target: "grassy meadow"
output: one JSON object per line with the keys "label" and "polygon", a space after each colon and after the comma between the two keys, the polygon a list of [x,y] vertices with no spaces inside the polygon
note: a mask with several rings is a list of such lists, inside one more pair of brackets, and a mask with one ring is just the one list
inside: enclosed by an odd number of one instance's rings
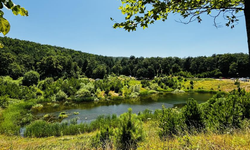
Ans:
{"label": "grassy meadow", "polygon": [[[207,91],[210,90],[220,91],[219,90],[226,92],[229,92],[235,89],[237,89],[237,85],[235,85],[235,80],[227,79],[221,79],[203,78],[198,78],[196,79],[190,79],[187,81],[193,81],[194,83],[194,90],[197,90],[202,89]],[[250,91],[250,82],[246,82],[240,81],[240,87],[248,92]],[[185,82],[183,85],[186,87],[190,86],[190,84],[189,82]]]}
{"label": "grassy meadow", "polygon": [[[181,137],[171,138],[165,140],[161,140],[158,135],[158,127],[157,122],[149,121],[143,124],[143,129],[144,127],[146,133],[146,137],[144,141],[139,143],[138,150],[142,150],[157,149],[161,150],[166,149],[187,149],[222,150],[234,150],[236,149],[245,150],[249,149],[250,145],[250,129],[248,128],[241,130],[236,130],[233,132],[227,134],[209,133],[200,133],[196,135],[186,135]],[[91,145],[91,137],[95,136],[96,132],[93,132],[84,134],[72,136],[54,137],[55,136],[44,138],[25,138],[18,136],[8,136],[0,135],[0,149],[3,150],[14,149],[18,150],[25,149],[44,149],[48,150],[55,149],[94,149]],[[104,149],[116,149],[113,144],[113,147],[111,146]],[[101,147],[96,149],[102,149]]]}

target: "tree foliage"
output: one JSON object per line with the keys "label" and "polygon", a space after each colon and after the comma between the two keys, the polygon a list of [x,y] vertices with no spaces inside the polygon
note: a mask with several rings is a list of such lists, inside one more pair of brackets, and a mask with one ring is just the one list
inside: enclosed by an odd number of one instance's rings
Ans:
{"label": "tree foliage", "polygon": [[[10,30],[10,23],[2,16],[4,16],[4,12],[2,10],[4,6],[6,9],[10,9],[14,15],[28,16],[28,11],[24,8],[19,5],[14,4],[12,1],[13,0],[1,0],[0,3],[0,33],[3,33],[1,34],[6,35]],[[0,44],[0,48],[2,48],[4,46],[1,42]]]}
{"label": "tree foliage", "polygon": [[[8,75],[15,79],[23,76],[27,72],[31,70],[37,71],[41,76],[42,80],[48,77],[51,77],[55,80],[62,78],[64,79],[71,78],[87,77],[97,79],[102,79],[112,74],[119,75],[123,75],[135,77],[139,79],[153,79],[155,76],[176,75],[187,77],[233,77],[243,77],[249,76],[250,71],[248,65],[248,55],[240,53],[236,54],[216,54],[207,57],[205,56],[181,58],[175,57],[168,57],[164,58],[158,57],[154,57],[148,58],[131,56],[130,58],[122,57],[123,58],[110,57],[95,55],[64,48],[54,46],[46,45],[4,37],[0,39],[5,46],[0,52],[0,76],[4,76]],[[118,92],[116,86],[111,89]],[[170,81],[167,85],[167,86],[171,86]],[[69,90],[64,90],[65,92]]]}
{"label": "tree foliage", "polygon": [[130,149],[136,149],[137,145],[138,147],[138,142],[142,141],[144,137],[144,131],[143,133],[142,123],[137,117],[135,114],[132,114],[132,110],[130,107],[128,110],[128,113],[122,114],[120,117],[120,125],[117,131],[117,137],[118,147],[123,150]]}
{"label": "tree foliage", "polygon": [[34,84],[37,85],[37,84],[40,79],[40,74],[38,72],[34,71],[30,71],[24,74],[23,82],[23,85],[29,86]]}
{"label": "tree foliage", "polygon": [[114,24],[114,28],[123,28],[128,31],[135,31],[138,26],[142,27],[143,29],[147,28],[149,24],[153,24],[155,21],[160,20],[165,21],[168,17],[170,13],[177,13],[181,15],[185,19],[187,19],[187,23],[197,20],[199,22],[203,21],[202,20],[201,14],[206,14],[212,16],[214,19],[214,23],[216,26],[216,18],[222,14],[227,21],[225,25],[233,28],[236,22],[239,21],[236,15],[238,12],[243,11],[245,7],[244,0],[121,0],[122,4],[119,8],[121,10],[122,14],[126,15],[124,22]]}

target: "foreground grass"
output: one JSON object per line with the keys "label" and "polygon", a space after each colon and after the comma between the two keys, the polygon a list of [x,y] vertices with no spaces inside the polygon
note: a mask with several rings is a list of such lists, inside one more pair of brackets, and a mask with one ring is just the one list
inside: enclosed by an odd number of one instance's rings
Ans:
{"label": "foreground grass", "polygon": [[[146,133],[146,138],[143,142],[139,143],[138,150],[153,149],[212,149],[216,149],[220,150],[224,149],[227,150],[240,149],[244,150],[245,149],[249,149],[250,145],[250,130],[248,129],[242,130],[238,130],[232,133],[228,134],[203,133],[196,135],[188,135],[181,137],[177,137],[170,139],[165,140],[161,140],[158,135],[159,129],[157,123],[153,121],[149,121],[143,125]],[[95,149],[91,145],[91,137],[95,136],[96,132],[89,133],[73,136],[54,137],[40,138],[25,138],[18,136],[10,136],[0,135],[0,150],[11,149],[71,149]],[[115,149],[114,145],[113,148],[106,148],[109,149]]]}
{"label": "foreground grass", "polygon": [[227,134],[205,133],[201,133],[197,135],[188,135],[181,137],[177,137],[170,139],[165,140],[165,141],[160,139],[158,135],[158,130],[156,126],[152,123],[148,123],[146,128],[151,130],[147,130],[147,136],[145,141],[141,143],[139,147],[138,148],[139,150],[150,149],[197,149],[208,150],[213,149],[220,150],[224,149],[225,150],[233,150],[238,149],[245,150],[249,149],[250,145],[250,130],[248,129],[242,130],[238,130],[233,133]]}

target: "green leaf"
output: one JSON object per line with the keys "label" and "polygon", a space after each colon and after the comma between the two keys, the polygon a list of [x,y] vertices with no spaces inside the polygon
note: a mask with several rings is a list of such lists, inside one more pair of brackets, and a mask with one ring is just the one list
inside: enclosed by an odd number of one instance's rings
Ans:
{"label": "green leaf", "polygon": [[9,9],[11,9],[14,5],[12,1],[10,0],[6,1],[5,0],[4,5]]}
{"label": "green leaf", "polygon": [[3,48],[4,46],[0,41],[0,48]]}
{"label": "green leaf", "polygon": [[12,9],[12,13],[15,15],[18,15],[19,13],[20,6],[18,4],[16,7],[15,5]]}
{"label": "green leaf", "polygon": [[11,8],[14,15],[16,15],[20,14],[22,16],[28,16],[28,11],[26,10],[22,7],[19,6],[21,5],[17,5]]}
{"label": "green leaf", "polygon": [[21,16],[28,16],[28,11],[23,8],[24,7],[21,7],[19,13]]}
{"label": "green leaf", "polygon": [[4,18],[0,17],[0,32],[4,33],[2,34],[5,35],[9,32],[10,28],[10,25],[8,21]]}

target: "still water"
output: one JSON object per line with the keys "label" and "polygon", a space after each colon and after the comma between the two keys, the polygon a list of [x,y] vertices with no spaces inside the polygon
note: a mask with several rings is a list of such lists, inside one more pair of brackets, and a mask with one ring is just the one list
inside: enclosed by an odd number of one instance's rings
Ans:
{"label": "still water", "polygon": [[[42,116],[46,114],[57,116],[62,112],[66,112],[67,113],[69,117],[62,120],[62,121],[66,121],[77,117],[78,119],[78,123],[85,122],[89,122],[97,118],[97,116],[102,115],[108,115],[115,114],[119,115],[125,112],[127,112],[128,108],[132,108],[133,112],[133,113],[137,113],[146,109],[152,110],[161,109],[163,104],[166,108],[177,107],[181,107],[185,105],[186,101],[190,98],[194,98],[199,103],[205,102],[206,101],[214,95],[210,93],[190,93],[178,94],[166,93],[164,94],[153,95],[137,98],[139,99],[133,100],[116,100],[101,102],[93,102],[64,105],[66,104],[62,105],[60,103],[60,107],[55,108],[51,106],[45,106],[40,112],[35,114],[35,115],[40,116]],[[79,112],[79,114],[74,116],[74,112]]]}

